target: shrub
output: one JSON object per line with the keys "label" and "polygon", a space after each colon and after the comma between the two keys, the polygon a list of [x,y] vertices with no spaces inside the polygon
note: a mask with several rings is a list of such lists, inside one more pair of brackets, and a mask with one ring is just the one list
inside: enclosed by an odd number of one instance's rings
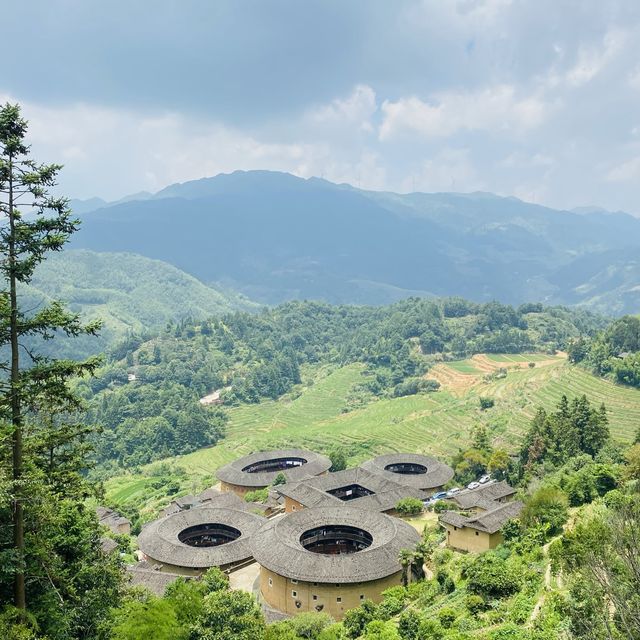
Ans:
{"label": "shrub", "polygon": [[495,403],[494,399],[487,397],[482,397],[482,395],[479,399],[479,402],[481,410],[485,410],[491,408],[495,405]]}
{"label": "shrub", "polygon": [[325,613],[317,613],[310,612],[306,613],[302,613],[296,616],[289,621],[293,629],[299,638],[303,638],[312,640],[316,640],[322,631],[333,623],[331,616]]}
{"label": "shrub", "polygon": [[448,576],[445,580],[442,586],[444,593],[445,593],[449,594],[454,592],[455,590],[455,583],[452,577]]}
{"label": "shrub", "polygon": [[458,616],[457,611],[450,607],[446,607],[438,611],[438,618],[442,626],[447,629],[451,627],[455,621]]}
{"label": "shrub", "polygon": [[344,629],[342,625],[338,623],[329,626],[324,629],[319,635],[317,640],[345,640],[347,636],[345,634]]}
{"label": "shrub", "polygon": [[244,499],[247,502],[251,502],[264,503],[268,498],[268,488],[264,488],[253,491],[250,491],[245,494]]}
{"label": "shrub", "polygon": [[466,573],[468,577],[467,588],[470,592],[482,596],[499,598],[511,595],[520,589],[520,579],[518,575],[506,561],[493,553],[486,553],[481,555],[467,568]]}
{"label": "shrub", "polygon": [[397,585],[387,589],[382,593],[383,597],[387,598],[391,597],[399,599],[403,601],[403,603],[406,598],[407,594],[407,588],[401,585]]}
{"label": "shrub", "polygon": [[327,454],[331,462],[330,472],[341,471],[347,468],[347,455],[345,449],[341,447],[335,447],[330,450]]}
{"label": "shrub", "polygon": [[445,501],[441,500],[439,500],[434,503],[433,508],[434,512],[438,514],[451,509],[451,505]]}
{"label": "shrub", "polygon": [[568,500],[566,495],[560,490],[554,487],[541,487],[530,498],[522,512],[521,521],[526,527],[549,524],[549,534],[552,535],[559,533],[567,519],[568,515]]}
{"label": "shrub", "polygon": [[359,637],[363,632],[368,623],[375,619],[377,607],[373,602],[366,600],[361,606],[355,609],[348,610],[345,614],[342,623],[348,638],[354,639]]}
{"label": "shrub", "polygon": [[396,509],[399,514],[406,516],[416,515],[422,512],[424,507],[421,499],[408,497],[400,500],[396,505]]}
{"label": "shrub", "polygon": [[279,473],[278,473],[273,483],[273,486],[277,486],[282,485],[287,483],[286,476],[281,472]]}
{"label": "shrub", "polygon": [[422,617],[418,612],[413,609],[408,609],[401,614],[398,624],[398,630],[400,637],[404,640],[414,640],[418,638]]}
{"label": "shrub", "polygon": [[384,599],[382,603],[378,605],[377,612],[377,617],[382,620],[388,620],[400,613],[404,607],[404,601],[396,597],[390,597]]}
{"label": "shrub", "polygon": [[438,621],[430,619],[426,619],[421,622],[418,638],[421,640],[440,640],[445,637],[445,633],[441,625]]}
{"label": "shrub", "polygon": [[210,593],[227,589],[229,585],[229,577],[221,571],[218,567],[212,567],[202,576],[201,581],[204,587],[205,593]]}
{"label": "shrub", "polygon": [[473,615],[477,615],[483,611],[486,605],[484,600],[481,596],[474,594],[469,594],[466,598],[465,604],[468,611]]}
{"label": "shrub", "polygon": [[274,623],[268,626],[263,640],[298,640],[299,637],[292,627],[291,623],[288,621],[278,622]]}

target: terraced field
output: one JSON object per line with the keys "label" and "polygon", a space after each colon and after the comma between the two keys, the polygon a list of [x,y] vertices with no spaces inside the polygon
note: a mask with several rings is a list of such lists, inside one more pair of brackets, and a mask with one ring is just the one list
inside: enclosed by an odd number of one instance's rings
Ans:
{"label": "terraced field", "polygon": [[538,366],[547,366],[559,363],[566,359],[566,354],[560,354],[553,356],[542,354],[478,354],[469,359],[439,363],[428,372],[427,378],[435,379],[444,387],[453,392],[464,393],[470,388],[482,382],[483,377],[496,371],[501,368],[512,369],[524,369],[529,367],[531,362]]}
{"label": "terraced field", "polygon": [[[184,468],[194,485],[211,482],[217,468],[235,458],[255,450],[293,446],[301,446],[324,451],[336,444],[346,445],[351,453],[351,463],[356,463],[373,454],[388,451],[428,452],[446,458],[468,443],[471,430],[476,423],[485,423],[496,445],[514,451],[539,405],[551,409],[564,393],[570,397],[583,394],[596,403],[605,402],[609,412],[611,433],[619,440],[629,442],[640,424],[640,391],[612,384],[568,364],[561,358],[550,361],[548,356],[541,356],[544,366],[528,367],[532,356],[526,355],[522,361],[526,366],[510,369],[504,379],[486,381],[479,374],[465,374],[448,367],[457,376],[473,377],[476,382],[464,390],[444,384],[438,392],[398,398],[377,400],[360,409],[343,413],[349,391],[363,378],[361,365],[352,365],[329,372],[310,386],[299,389],[296,397],[229,409],[230,419],[225,440],[217,445],[169,461]],[[124,500],[133,499],[148,488],[144,469],[142,473],[123,476],[109,481],[106,488],[110,497]],[[479,395],[495,398],[495,407],[486,411],[479,410]],[[504,360],[494,360],[498,366]]]}

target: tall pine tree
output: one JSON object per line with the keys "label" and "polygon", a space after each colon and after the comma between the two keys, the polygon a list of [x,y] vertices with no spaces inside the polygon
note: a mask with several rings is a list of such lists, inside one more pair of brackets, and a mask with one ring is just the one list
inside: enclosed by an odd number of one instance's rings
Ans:
{"label": "tall pine tree", "polygon": [[[0,382],[0,417],[4,422],[10,435],[10,455],[4,456],[10,468],[10,479],[12,542],[13,603],[19,611],[25,611],[27,606],[26,570],[27,540],[33,539],[25,529],[25,504],[34,498],[30,466],[38,462],[25,458],[25,427],[45,406],[47,413],[54,414],[77,406],[65,382],[71,377],[92,371],[98,363],[94,360],[81,363],[65,360],[51,360],[38,353],[38,342],[52,339],[59,334],[73,336],[96,333],[98,324],[83,325],[77,315],[70,313],[57,301],[35,310],[22,309],[19,302],[19,286],[30,282],[35,269],[51,251],[59,251],[77,228],[78,221],[73,219],[66,199],[51,196],[50,189],[55,186],[60,166],[55,164],[39,164],[30,157],[30,150],[25,141],[27,122],[23,119],[18,105],[5,104],[0,110],[0,248],[1,255],[0,272],[4,285],[0,293],[0,348],[7,358],[0,365],[4,374]],[[59,438],[73,440],[73,430],[57,428],[58,445],[65,447]],[[46,436],[46,427],[39,435],[55,450],[56,435],[53,430]]]}

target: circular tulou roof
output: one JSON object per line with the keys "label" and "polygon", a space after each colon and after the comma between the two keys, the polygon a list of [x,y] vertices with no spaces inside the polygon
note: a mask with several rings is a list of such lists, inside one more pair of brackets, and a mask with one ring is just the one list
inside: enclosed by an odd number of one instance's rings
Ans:
{"label": "circular tulou roof", "polygon": [[[274,450],[254,453],[238,459],[220,468],[217,472],[218,479],[227,483],[247,487],[265,487],[273,483],[279,473],[283,473],[288,482],[295,482],[327,472],[332,464],[329,458],[323,455],[300,449],[288,449],[284,450]],[[306,460],[306,463],[288,469],[250,473],[244,470],[248,466],[280,458],[300,458]]]}
{"label": "circular tulou roof", "polygon": [[[361,468],[369,472],[383,477],[396,483],[418,489],[430,489],[444,485],[454,477],[454,470],[449,466],[430,456],[410,453],[393,453],[380,456],[362,463]],[[410,474],[397,473],[387,470],[387,465],[406,464],[420,465],[427,468],[426,473]]]}
{"label": "circular tulou roof", "polygon": [[[383,578],[402,570],[398,558],[401,549],[414,548],[421,538],[416,530],[404,521],[377,512],[360,510],[344,506],[305,509],[267,522],[251,542],[254,557],[259,564],[279,575],[301,581],[343,584],[364,582]],[[303,533],[324,526],[344,525],[364,530],[373,537],[370,546],[363,550],[348,554],[326,555],[305,549],[300,541]]]}
{"label": "circular tulou roof", "polygon": [[[157,561],[172,565],[193,568],[206,568],[234,563],[251,557],[250,539],[260,528],[266,520],[265,518],[248,512],[229,508],[214,508],[200,507],[179,512],[153,522],[143,528],[138,537],[138,546],[145,555]],[[180,533],[189,527],[209,523],[222,524],[240,531],[240,537],[225,544],[212,547],[196,547],[185,544],[178,539]]]}

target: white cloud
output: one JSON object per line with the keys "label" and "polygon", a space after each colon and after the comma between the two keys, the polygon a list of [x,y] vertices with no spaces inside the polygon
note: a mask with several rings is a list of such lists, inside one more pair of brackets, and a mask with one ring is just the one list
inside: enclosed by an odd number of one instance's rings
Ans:
{"label": "white cloud", "polygon": [[640,156],[638,156],[622,163],[612,168],[606,175],[606,180],[610,182],[628,182],[640,180]]}
{"label": "white cloud", "polygon": [[[66,164],[60,176],[61,190],[70,196],[84,198],[96,195],[111,199],[142,190],[156,191],[169,184],[238,170],[265,169],[290,172],[301,177],[322,176],[337,183],[345,181],[365,188],[380,189],[386,187],[386,172],[377,153],[358,142],[362,135],[368,136],[375,109],[375,94],[368,86],[357,86],[347,98],[335,100],[289,123],[287,135],[275,140],[268,131],[247,132],[221,123],[189,118],[177,113],[148,113],[83,104],[55,107],[47,107],[23,102],[23,115],[30,121],[29,136],[35,158],[42,161],[60,161]],[[0,95],[0,102],[13,101],[10,97]]]}
{"label": "white cloud", "polygon": [[576,87],[583,85],[589,82],[603,70],[616,56],[623,48],[627,40],[627,33],[619,28],[615,28],[608,31],[605,35],[601,44],[596,46],[582,46],[578,49],[577,60],[574,66],[568,70],[565,77],[569,85]]}
{"label": "white cloud", "polygon": [[319,126],[336,126],[341,127],[345,126],[354,127],[365,132],[373,131],[372,120],[377,110],[376,95],[373,89],[366,85],[358,85],[347,98],[337,98],[327,105],[322,106],[310,111],[307,117],[311,125]]}
{"label": "white cloud", "polygon": [[447,137],[464,130],[472,131],[481,130],[496,133],[507,132],[511,135],[537,126],[543,122],[551,107],[536,95],[518,97],[515,87],[508,85],[500,85],[475,92],[449,92],[437,94],[432,102],[425,102],[416,97],[402,98],[396,102],[386,101],[382,104],[384,119],[379,132],[380,140],[387,140],[403,133],[417,133],[426,137]]}

